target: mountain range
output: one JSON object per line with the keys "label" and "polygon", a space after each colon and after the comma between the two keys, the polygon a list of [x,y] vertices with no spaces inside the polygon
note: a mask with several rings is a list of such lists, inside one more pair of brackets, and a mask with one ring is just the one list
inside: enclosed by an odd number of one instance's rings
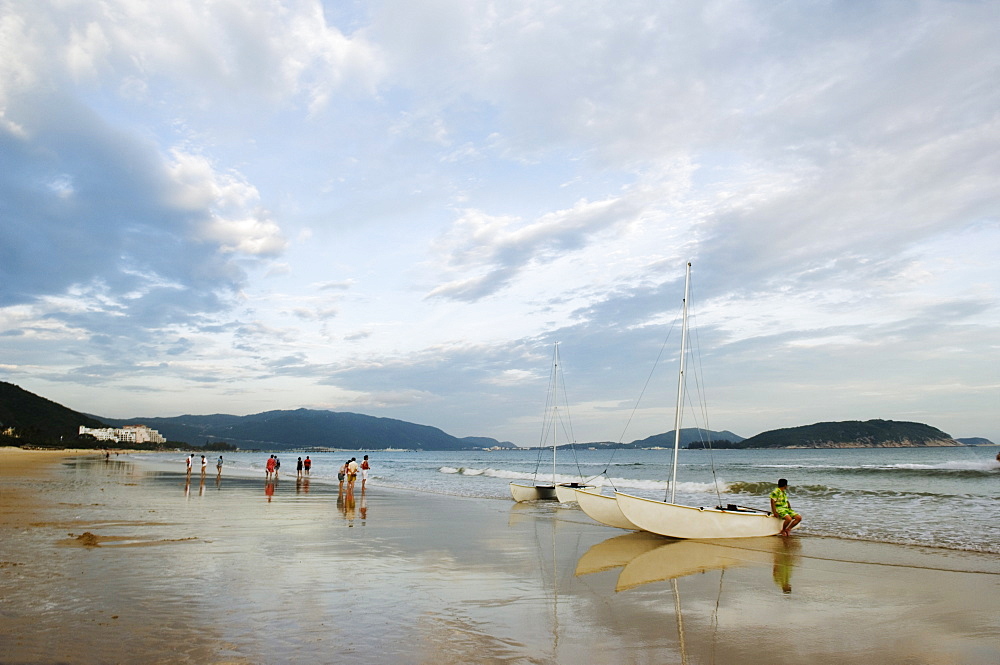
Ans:
{"label": "mountain range", "polygon": [[[69,445],[76,442],[80,424],[95,428],[143,424],[160,432],[168,441],[197,445],[225,443],[244,449],[288,450],[299,449],[383,450],[388,449],[431,450],[516,449],[516,444],[487,437],[455,437],[435,427],[356,413],[304,409],[272,411],[244,416],[221,414],[119,419],[83,414],[6,382],[0,382],[0,445]],[[956,440],[937,428],[919,423],[885,420],[818,423],[806,426],[768,431],[746,439],[729,431],[716,431],[687,428],[681,430],[681,446],[699,447],[710,441],[713,447],[751,448],[802,447],[883,447],[988,445],[993,443],[983,438]],[[673,431],[622,444],[609,442],[577,443],[578,447],[602,448],[613,447],[644,449],[673,447]]]}

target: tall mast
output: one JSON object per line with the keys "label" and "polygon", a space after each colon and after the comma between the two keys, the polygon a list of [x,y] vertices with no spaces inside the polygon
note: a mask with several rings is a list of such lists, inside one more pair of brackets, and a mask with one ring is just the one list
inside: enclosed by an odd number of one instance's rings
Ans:
{"label": "tall mast", "polygon": [[675,503],[676,483],[679,453],[679,446],[681,431],[684,396],[688,323],[688,310],[691,264],[689,261],[686,265],[684,296],[682,307],[681,347],[680,352],[677,397],[674,424],[675,437],[672,471],[672,477],[670,485],[671,491],[670,503]]}
{"label": "tall mast", "polygon": [[556,453],[558,426],[558,410],[559,406],[558,397],[559,355],[559,345],[557,341],[554,346],[553,363],[553,396],[552,443],[553,447],[552,468],[552,482],[554,487],[557,484],[556,479]]}

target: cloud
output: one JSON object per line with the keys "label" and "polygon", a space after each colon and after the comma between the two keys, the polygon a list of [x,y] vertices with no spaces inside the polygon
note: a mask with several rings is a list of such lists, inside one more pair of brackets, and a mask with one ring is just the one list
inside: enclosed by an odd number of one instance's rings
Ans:
{"label": "cloud", "polygon": [[24,116],[30,140],[0,132],[2,147],[0,185],[5,223],[0,230],[0,305],[32,303],[44,297],[74,292],[108,309],[132,314],[131,325],[159,326],[164,318],[148,303],[173,301],[192,316],[224,307],[225,294],[237,291],[246,281],[245,269],[234,260],[277,255],[284,245],[277,226],[257,209],[256,191],[231,175],[220,176],[201,160],[197,172],[164,162],[153,146],[115,130],[69,98],[48,97],[22,101],[11,110]]}
{"label": "cloud", "polygon": [[547,214],[530,223],[518,224],[521,220],[509,217],[492,217],[475,210],[466,210],[447,233],[437,241],[437,253],[443,256],[443,263],[454,273],[480,272],[484,274],[457,279],[438,286],[429,293],[428,298],[439,297],[458,300],[475,301],[492,294],[501,289],[532,263],[545,263],[585,247],[599,233],[630,222],[638,212],[630,201],[623,199],[611,199],[597,202],[580,201],[573,208]]}

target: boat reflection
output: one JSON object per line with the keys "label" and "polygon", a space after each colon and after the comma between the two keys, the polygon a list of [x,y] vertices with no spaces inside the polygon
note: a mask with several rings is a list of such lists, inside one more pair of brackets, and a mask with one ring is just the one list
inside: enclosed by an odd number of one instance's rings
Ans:
{"label": "boat reflection", "polygon": [[624,566],[640,555],[662,546],[669,541],[658,535],[642,531],[638,531],[617,536],[593,545],[578,560],[575,575],[579,576],[603,571]]}
{"label": "boat reflection", "polygon": [[637,532],[611,538],[593,546],[579,558],[576,571],[578,576],[622,567],[616,583],[616,591],[623,591],[654,582],[666,581],[709,571],[741,566],[773,567],[775,580],[784,592],[790,592],[791,573],[796,558],[794,549],[798,545],[787,542],[795,540],[771,537],[713,541],[699,540],[671,540],[645,532]]}

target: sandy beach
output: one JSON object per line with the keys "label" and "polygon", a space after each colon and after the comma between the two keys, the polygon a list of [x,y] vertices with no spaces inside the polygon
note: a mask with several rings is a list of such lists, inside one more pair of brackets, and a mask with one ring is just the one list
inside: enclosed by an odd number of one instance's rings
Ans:
{"label": "sandy beach", "polygon": [[986,665],[1000,662],[1000,563],[994,555],[803,536],[718,542],[672,541],[595,525],[579,510],[550,504],[533,505],[373,487],[347,498],[333,484],[295,480],[294,471],[269,488],[261,478],[217,477],[211,468],[206,477],[146,468],[131,455],[103,456],[2,449],[0,457],[0,663],[687,663],[761,663],[768,662]]}

